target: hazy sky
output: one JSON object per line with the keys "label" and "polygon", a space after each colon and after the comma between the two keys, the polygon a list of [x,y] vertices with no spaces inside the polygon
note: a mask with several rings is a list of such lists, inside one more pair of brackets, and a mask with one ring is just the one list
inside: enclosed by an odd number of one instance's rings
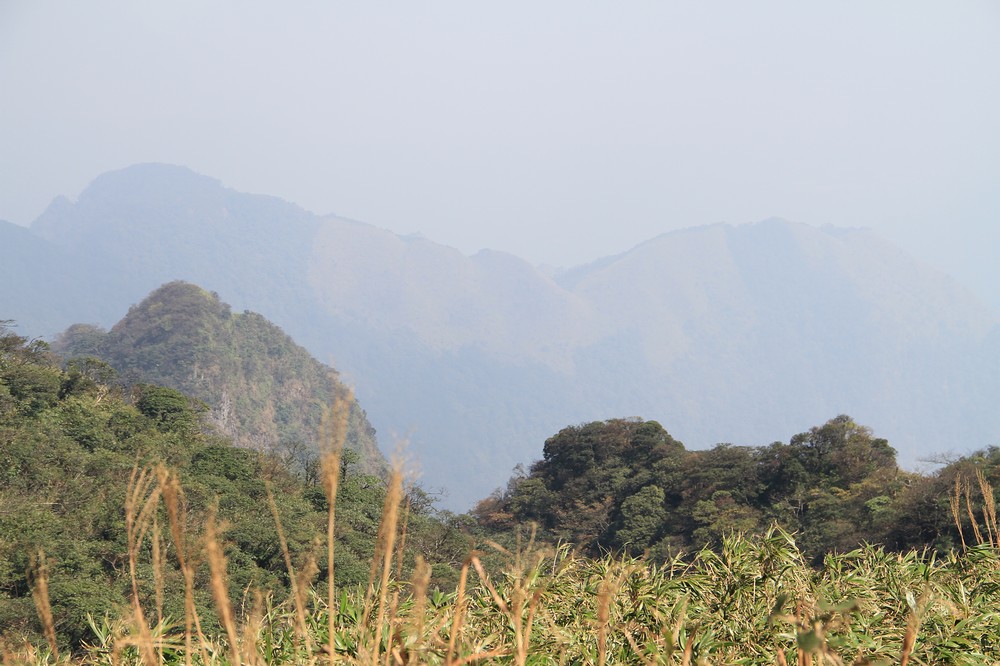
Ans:
{"label": "hazy sky", "polygon": [[721,221],[740,223],[778,216],[815,225],[868,226],[972,286],[1000,312],[1000,5],[995,0],[942,2],[586,2],[581,0],[478,2],[141,2],[0,0],[0,218],[27,225],[60,193],[75,197],[98,174],[140,161],[181,163],[241,190],[278,195],[319,213],[334,212],[403,233],[417,232],[470,253],[484,247],[508,250],[535,263],[570,265],[621,251],[667,230]]}

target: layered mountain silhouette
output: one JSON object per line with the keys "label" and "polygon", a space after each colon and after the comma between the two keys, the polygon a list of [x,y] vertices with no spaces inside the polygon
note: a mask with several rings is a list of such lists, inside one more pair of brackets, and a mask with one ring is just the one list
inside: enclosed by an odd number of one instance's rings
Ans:
{"label": "layered mountain silhouette", "polygon": [[846,412],[892,442],[905,465],[933,453],[974,449],[1000,441],[1000,330],[993,315],[960,286],[866,230],[812,227],[775,219],[743,226],[715,225],[664,234],[619,255],[553,274],[509,254],[486,250],[470,256],[423,238],[405,237],[352,220],[318,216],[276,198],[238,193],[180,166],[140,165],[100,176],[75,202],[58,198],[29,231],[0,224],[3,259],[16,254],[10,280],[26,290],[0,294],[0,317],[18,320],[19,332],[50,336],[76,321],[110,326],[123,310],[166,281],[185,280],[217,293],[237,309],[251,309],[271,319],[321,360],[334,364],[355,387],[387,450],[393,450],[393,435],[410,440],[409,454],[422,471],[425,486],[447,488],[446,507],[464,508],[506,480],[513,465],[539,457],[544,439],[567,424],[630,415],[658,420],[690,448],[723,442],[767,444]]}

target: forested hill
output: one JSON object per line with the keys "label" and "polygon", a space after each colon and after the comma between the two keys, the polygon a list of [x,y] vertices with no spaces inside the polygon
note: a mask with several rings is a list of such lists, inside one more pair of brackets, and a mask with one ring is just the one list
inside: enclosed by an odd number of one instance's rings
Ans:
{"label": "forested hill", "polygon": [[577,544],[593,556],[609,550],[648,555],[656,563],[681,552],[718,544],[730,533],[763,533],[775,523],[792,532],[800,549],[817,563],[830,552],[846,552],[870,542],[895,550],[933,548],[943,552],[976,542],[979,526],[995,501],[989,487],[1000,487],[1000,449],[993,447],[953,460],[932,474],[911,473],[896,466],[896,452],[887,441],[843,414],[782,442],[759,447],[720,445],[707,450],[689,451],[654,420],[618,419],[567,427],[545,441],[543,458],[511,478],[506,487],[479,503],[474,512],[489,530],[511,530],[531,520],[540,527],[540,538]]}
{"label": "forested hill", "polygon": [[[235,313],[215,294],[185,282],[171,282],[155,290],[107,332],[93,325],[75,324],[55,340],[53,350],[69,358],[90,354],[106,361],[128,382],[152,383],[174,388],[204,401],[210,408],[209,419],[239,446],[268,451],[279,451],[305,466],[314,456],[324,435],[322,424],[323,412],[349,393],[334,370],[311,357],[309,353],[261,315],[251,312]],[[357,400],[351,399],[346,446],[359,454],[359,466],[365,473],[380,474],[387,465],[376,443],[375,432]]]}
{"label": "forested hill", "polygon": [[[309,571],[310,562],[323,561],[329,504],[321,483],[280,455],[235,447],[206,421],[205,404],[174,389],[150,384],[122,385],[108,365],[90,356],[65,363],[44,344],[12,333],[5,322],[0,322],[0,642],[6,647],[40,639],[42,627],[33,597],[32,572],[40,550],[45,552],[48,593],[60,644],[77,648],[101,640],[100,632],[128,615],[130,586],[128,560],[132,547],[126,515],[134,519],[145,501],[172,494],[174,500],[154,521],[141,550],[144,559],[161,548],[162,560],[137,567],[137,585],[152,622],[162,616],[165,626],[184,626],[186,605],[179,550],[184,547],[194,576],[193,593],[206,634],[221,633],[212,605],[205,542],[205,524],[212,515],[223,532],[230,599],[239,600],[261,594],[277,603],[288,597],[291,574],[282,551],[285,544],[297,571]],[[384,478],[366,475],[345,455],[334,472],[339,478],[336,500],[336,582],[343,587],[362,585],[368,580],[386,489]],[[404,567],[411,568],[418,554],[434,566],[432,583],[452,584],[471,546],[458,525],[437,520],[418,491],[412,491]],[[218,307],[216,299],[200,296],[204,307]],[[245,604],[236,611],[244,622],[251,604]],[[284,536],[280,536],[272,512],[281,519]],[[135,480],[140,470],[146,470],[145,482]]]}

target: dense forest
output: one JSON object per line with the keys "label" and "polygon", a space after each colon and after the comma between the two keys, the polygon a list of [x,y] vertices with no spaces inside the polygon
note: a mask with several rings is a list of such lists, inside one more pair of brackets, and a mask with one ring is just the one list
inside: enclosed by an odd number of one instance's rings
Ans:
{"label": "dense forest", "polygon": [[[899,469],[892,446],[843,414],[790,439],[762,447],[720,445],[708,450],[688,451],[656,421],[618,419],[568,427],[545,442],[543,459],[514,475],[506,487],[479,503],[474,512],[483,525],[495,530],[511,530],[528,520],[537,523],[544,538],[576,544],[593,556],[608,551],[648,556],[654,562],[715,543],[732,533],[762,533],[775,524],[796,534],[797,545],[817,564],[829,552],[845,552],[865,543],[876,543],[897,551],[928,547],[944,551],[961,546],[960,526],[972,535],[973,512],[965,504],[980,505],[984,488],[1000,480],[1000,449],[991,448],[950,462],[930,476]],[[960,500],[961,510],[956,516],[954,502]]]}
{"label": "dense forest", "polygon": [[[272,497],[295,566],[325,557],[315,538],[325,528],[327,501],[317,479],[281,451],[271,452],[237,448],[212,425],[205,403],[168,387],[120,382],[114,369],[94,356],[62,362],[45,343],[18,336],[5,325],[0,331],[0,630],[9,640],[42,633],[30,586],[34,561],[43,550],[48,569],[48,590],[60,640],[72,645],[95,638],[90,618],[118,617],[128,608],[126,494],[136,469],[155,469],[178,480],[191,541],[198,544],[209,510],[224,524],[230,592],[237,600],[253,589],[284,599],[290,582],[276,527],[268,509]],[[357,454],[348,450],[343,453],[338,500],[336,583],[347,587],[367,581],[386,489],[385,479],[357,469]],[[451,584],[471,546],[456,517],[433,512],[428,497],[413,487],[408,494],[408,567],[418,553],[432,564],[433,583]],[[165,617],[183,617],[184,598],[170,585],[182,575],[177,566],[167,571],[167,581],[153,581],[153,570],[148,566],[137,572],[148,602],[166,588],[166,597],[157,601]],[[207,566],[199,554],[196,591],[199,605],[210,600]],[[165,517],[147,550],[165,539]]]}

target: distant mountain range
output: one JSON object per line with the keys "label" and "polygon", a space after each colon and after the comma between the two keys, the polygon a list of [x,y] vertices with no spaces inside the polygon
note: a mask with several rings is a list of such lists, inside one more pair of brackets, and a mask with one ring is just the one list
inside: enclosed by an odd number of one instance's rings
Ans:
{"label": "distant mountain range", "polygon": [[317,216],[276,198],[238,193],[182,167],[146,164],[102,175],[74,202],[58,198],[29,230],[0,223],[0,255],[5,283],[0,292],[0,318],[16,319],[19,333],[52,336],[77,321],[110,326],[125,309],[165,282],[182,279],[216,292],[236,309],[251,309],[271,319],[321,360],[333,363],[355,387],[387,450],[394,449],[393,434],[407,439],[426,486],[448,488],[445,506],[464,508],[506,480],[513,465],[539,458],[544,439],[566,425],[623,415],[656,419],[690,448],[723,442],[767,444],[846,412],[892,442],[907,465],[928,454],[1000,444],[1000,328],[994,316],[958,284],[866,230],[812,227],[774,219],[743,226],[716,225],[663,234],[622,254],[553,274],[502,252],[485,251],[469,256],[421,237],[403,237],[357,221]]}

